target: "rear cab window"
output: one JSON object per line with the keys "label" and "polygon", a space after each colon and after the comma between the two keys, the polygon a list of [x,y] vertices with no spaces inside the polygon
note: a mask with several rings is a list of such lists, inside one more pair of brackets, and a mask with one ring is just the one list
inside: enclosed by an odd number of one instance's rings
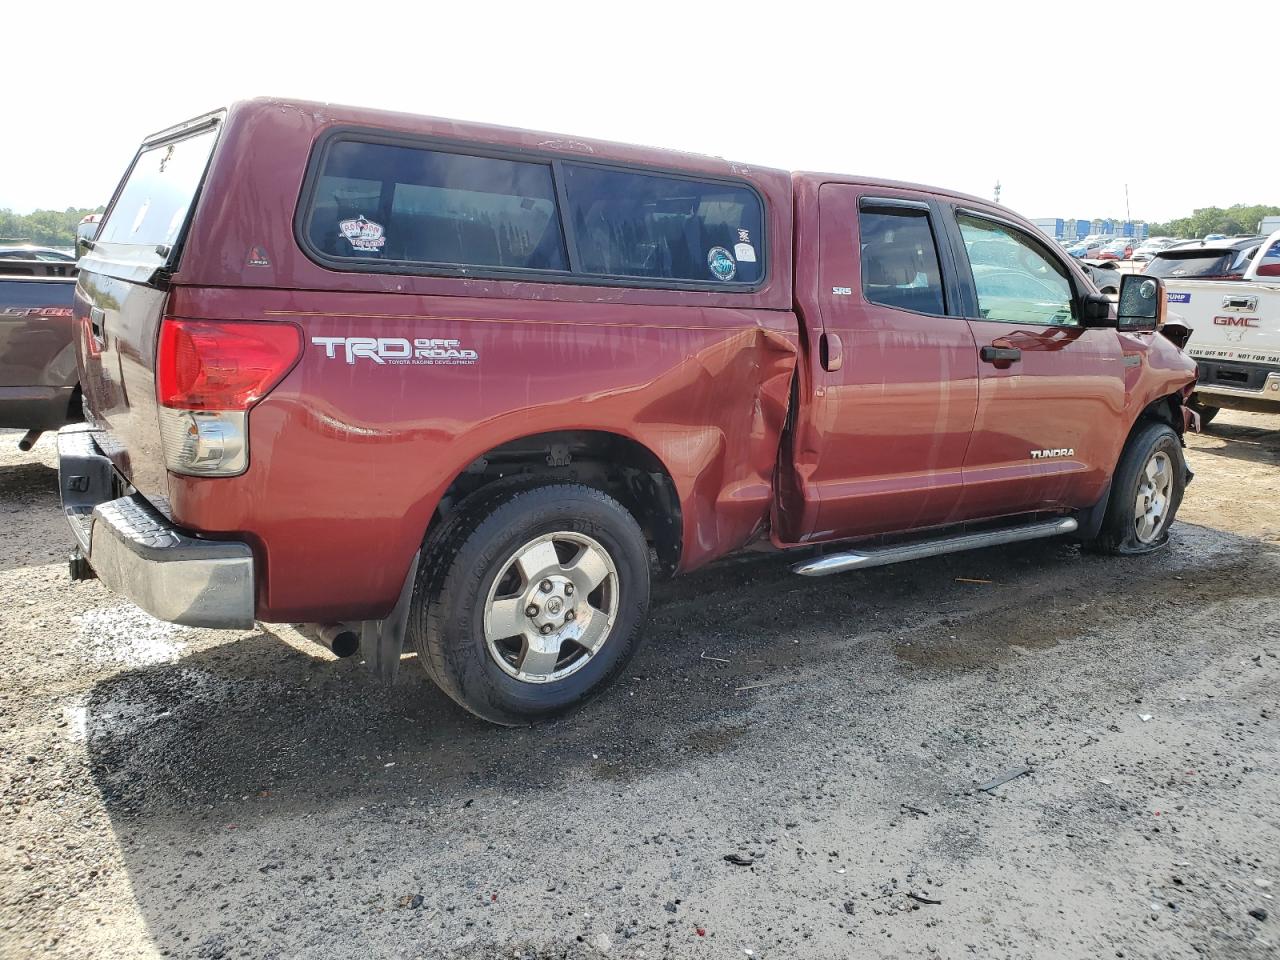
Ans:
{"label": "rear cab window", "polygon": [[159,270],[172,268],[197,195],[209,163],[219,129],[220,114],[193,121],[174,134],[143,144],[101,225],[85,266],[125,279],[148,280]]}
{"label": "rear cab window", "polygon": [[321,142],[298,218],[298,237],[310,257],[330,269],[500,278],[681,288],[755,288],[765,277],[764,204],[754,189],[743,183],[527,155],[489,155],[481,148],[386,142],[345,133]]}
{"label": "rear cab window", "polygon": [[859,242],[863,293],[868,302],[913,312],[940,315],[946,312],[939,257],[927,206],[916,207],[890,201],[879,202],[864,197],[859,206]]}

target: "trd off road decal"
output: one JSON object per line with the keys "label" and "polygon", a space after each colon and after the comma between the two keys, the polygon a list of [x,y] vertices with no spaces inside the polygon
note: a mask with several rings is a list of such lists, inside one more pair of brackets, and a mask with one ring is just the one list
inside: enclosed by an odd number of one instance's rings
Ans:
{"label": "trd off road decal", "polygon": [[342,236],[348,240],[354,249],[365,251],[376,251],[382,249],[386,242],[384,226],[361,216],[354,218],[340,221],[338,225]]}
{"label": "trd off road decal", "polygon": [[410,340],[405,338],[313,337],[312,344],[325,348],[326,359],[343,359],[348,364],[355,365],[357,358],[365,358],[378,365],[470,365],[478,362],[478,351],[462,348],[457,339],[421,338]]}

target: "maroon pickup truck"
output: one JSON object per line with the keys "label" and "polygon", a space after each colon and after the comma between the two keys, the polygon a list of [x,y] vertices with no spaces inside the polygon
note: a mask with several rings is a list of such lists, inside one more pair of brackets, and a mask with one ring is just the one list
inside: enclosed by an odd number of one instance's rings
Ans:
{"label": "maroon pickup truck", "polygon": [[247,628],[256,620],[303,622],[337,655],[360,653],[379,676],[393,678],[404,650],[457,702],[493,722],[518,723],[563,711],[603,686],[636,650],[648,606],[651,574],[687,572],[749,545],[794,551],[797,574],[819,575],[987,545],[1069,534],[1102,551],[1138,554],[1163,545],[1189,476],[1181,449],[1196,366],[1157,331],[1165,304],[1159,280],[1126,275],[1117,308],[1026,220],[999,206],[945,190],[843,175],[781,172],[688,154],[334,105],[256,99],[147,138],[119,187],[80,271],[75,308],[88,425],[59,434],[62,499],[77,545],[72,575],[96,576],[158,617],[196,626]]}

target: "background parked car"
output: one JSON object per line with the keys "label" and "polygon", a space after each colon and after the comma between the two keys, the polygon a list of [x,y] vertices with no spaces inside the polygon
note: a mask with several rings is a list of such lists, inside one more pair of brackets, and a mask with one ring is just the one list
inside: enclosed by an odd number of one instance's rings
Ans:
{"label": "background parked car", "polygon": [[1174,238],[1164,237],[1150,237],[1135,248],[1132,255],[1132,260],[1143,261],[1148,261],[1163,250],[1168,248],[1177,242]]}
{"label": "background parked car", "polygon": [[0,277],[0,427],[29,430],[19,445],[22,450],[30,449],[41,431],[55,429],[82,418],[72,311],[75,280],[69,277],[9,277]]}
{"label": "background parked car", "polygon": [[1121,279],[1123,275],[1116,265],[1116,261],[1086,260],[1080,263],[1101,293],[1109,295],[1118,295]]}
{"label": "background parked car", "polygon": [[0,275],[45,277],[50,276],[73,277],[76,272],[76,258],[61,251],[50,248],[25,245],[0,247]]}
{"label": "background parked car", "polygon": [[1117,238],[1106,243],[1097,254],[1097,260],[1126,260],[1131,259],[1134,249],[1134,242],[1132,238]]}
{"label": "background parked car", "polygon": [[1077,259],[1096,258],[1105,243],[1101,238],[1085,238],[1073,246],[1068,248],[1068,253]]}
{"label": "background parked car", "polygon": [[1265,238],[1261,237],[1195,241],[1170,247],[1153,258],[1143,272],[1153,276],[1175,279],[1185,278],[1206,279],[1240,279]]}
{"label": "background parked car", "polygon": [[74,255],[52,248],[29,245],[19,245],[15,246],[0,246],[0,259],[17,259],[62,262],[72,262],[76,259]]}

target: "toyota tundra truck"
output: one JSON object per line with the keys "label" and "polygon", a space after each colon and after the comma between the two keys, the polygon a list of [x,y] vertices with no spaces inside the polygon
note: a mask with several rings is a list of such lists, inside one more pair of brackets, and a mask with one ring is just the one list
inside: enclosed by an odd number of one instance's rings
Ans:
{"label": "toyota tundra truck", "polygon": [[245,630],[257,621],[298,622],[337,656],[359,654],[378,677],[391,680],[406,653],[456,702],[503,725],[529,722],[572,708],[616,676],[641,641],[653,577],[687,572],[748,547],[792,552],[797,575],[819,576],[976,547],[1067,535],[1105,553],[1140,554],[1164,545],[1189,477],[1181,447],[1196,366],[1158,330],[1166,304],[1159,279],[1125,276],[1115,305],[1025,219],[1000,206],[947,190],[838,174],[791,173],[678,152],[372,110],[260,98],[208,114],[144,140],[80,265],[74,310],[88,424],[59,433],[60,496],[75,543],[72,576],[94,577],[159,618],[195,626]]}
{"label": "toyota tundra truck", "polygon": [[1267,237],[1237,238],[1180,246],[1162,252],[1149,263],[1145,274],[1163,278],[1170,310],[1176,312],[1192,330],[1186,351],[1198,363],[1198,382],[1190,404],[1207,425],[1223,407],[1258,412],[1280,412],[1280,230]]}

